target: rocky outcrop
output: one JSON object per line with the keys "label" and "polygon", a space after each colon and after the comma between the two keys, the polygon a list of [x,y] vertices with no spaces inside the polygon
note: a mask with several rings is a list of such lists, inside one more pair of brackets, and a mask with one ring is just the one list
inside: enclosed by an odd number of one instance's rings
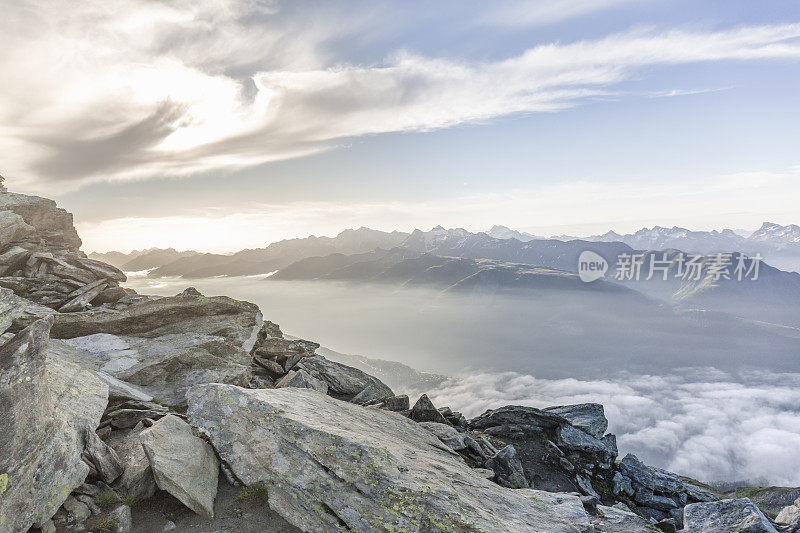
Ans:
{"label": "rocky outcrop", "polygon": [[0,191],[0,286],[10,289],[29,300],[63,312],[74,312],[93,307],[113,307],[126,305],[135,298],[135,293],[123,291],[118,284],[126,280],[125,275],[115,267],[89,258],[80,251],[81,242],[73,225],[71,214],[57,207],[53,200]]}
{"label": "rocky outcrop", "polygon": [[698,503],[687,505],[684,510],[684,530],[688,533],[717,533],[721,532],[740,533],[777,533],[776,529],[756,506],[747,498]]}
{"label": "rocky outcrop", "polygon": [[[559,407],[552,411],[520,406],[507,406],[487,412],[468,422],[469,429],[475,433],[478,440],[484,439],[499,449],[511,444],[523,465],[526,477],[535,487],[550,490],[574,491],[600,498],[610,493],[613,476],[613,467],[617,454],[616,442],[613,434],[598,438],[571,424],[569,420],[557,413],[570,408]],[[596,428],[602,426],[603,422],[594,422],[592,431],[597,434]],[[582,412],[586,409],[577,405],[573,412]],[[611,498],[605,497],[605,501],[611,502]]]}
{"label": "rocky outcrop", "polygon": [[53,318],[46,318],[36,322],[0,347],[0,411],[4,414],[0,419],[0,462],[0,531],[26,531],[31,525],[45,523],[64,502],[72,489],[82,484],[90,469],[83,459],[85,431],[95,431],[107,401],[107,388],[104,383],[74,363],[60,359],[54,354],[48,355],[49,339],[48,335]]}
{"label": "rocky outcrop", "polygon": [[168,415],[140,434],[141,442],[147,456],[157,485],[174,496],[188,507],[197,513],[213,518],[214,514],[214,500],[216,495],[219,470],[217,459],[209,444],[194,435],[190,426],[175,415]]}
{"label": "rocky outcrop", "polygon": [[397,531],[514,531],[547,532],[588,531],[590,526],[579,499],[573,495],[547,493],[528,489],[513,491],[504,489],[476,474],[430,433],[404,417],[376,409],[367,409],[333,399],[310,389],[248,390],[227,385],[210,384],[193,387],[188,394],[190,423],[208,437],[221,458],[245,485],[266,484],[270,506],[297,527],[307,531],[329,531],[345,528],[358,532]]}

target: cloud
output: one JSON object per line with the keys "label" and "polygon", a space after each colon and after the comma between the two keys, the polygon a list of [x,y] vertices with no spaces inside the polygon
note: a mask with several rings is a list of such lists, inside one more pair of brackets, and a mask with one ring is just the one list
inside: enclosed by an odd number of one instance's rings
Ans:
{"label": "cloud", "polygon": [[[617,434],[620,454],[634,453],[647,463],[706,481],[722,481],[767,479],[771,483],[788,486],[800,485],[800,457],[797,452],[800,441],[800,375],[763,373],[757,376],[735,376],[713,369],[685,369],[680,373],[662,376],[618,374],[615,378],[593,381],[571,379],[549,380],[512,372],[468,374],[450,380],[436,390],[427,392],[435,404],[462,411],[468,418],[476,416],[485,410],[511,404],[539,407],[587,402],[604,403],[610,432]],[[424,391],[409,391],[416,395]]]}
{"label": "cloud", "polygon": [[[380,9],[344,9],[329,5],[304,10],[302,3],[261,3],[248,0],[145,2],[122,0],[74,4],[60,0],[7,5],[0,27],[5,39],[0,64],[5,76],[0,81],[0,149],[4,154],[4,172],[22,186],[38,190],[69,189],[90,181],[143,179],[233,169],[320,152],[362,135],[445,128],[464,123],[478,123],[514,113],[555,112],[606,94],[609,89],[653,66],[727,60],[800,59],[800,24],[753,26],[710,32],[635,30],[598,39],[533,46],[519,55],[493,61],[429,56],[402,50],[375,64],[345,63],[331,43],[366,30]],[[572,16],[592,8],[594,3],[574,1],[552,11]],[[552,20],[540,13],[537,20]]]}

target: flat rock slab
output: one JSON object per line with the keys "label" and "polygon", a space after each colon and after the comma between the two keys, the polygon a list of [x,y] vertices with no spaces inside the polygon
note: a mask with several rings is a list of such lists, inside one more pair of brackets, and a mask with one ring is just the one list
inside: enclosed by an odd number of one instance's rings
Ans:
{"label": "flat rock slab", "polygon": [[195,435],[188,424],[175,415],[169,415],[162,418],[151,427],[141,433],[141,442],[148,459],[158,487],[170,493],[196,513],[209,517],[214,517],[214,500],[216,495],[219,471],[218,461],[210,445]]}
{"label": "flat rock slab", "polygon": [[207,297],[196,293],[140,302],[120,311],[94,311],[57,315],[52,331],[53,338],[75,338],[100,333],[122,336],[134,336],[151,338],[172,334],[194,333],[221,337],[232,344],[248,352],[252,349],[263,320],[257,305],[224,297]]}
{"label": "flat rock slab", "polygon": [[245,485],[264,483],[267,487],[270,507],[303,531],[334,531],[342,528],[362,532],[411,531],[442,532],[588,532],[592,528],[578,496],[529,490],[511,490],[500,487],[475,473],[453,452],[428,431],[399,414],[366,408],[337,400],[313,390],[292,388],[252,390],[221,384],[196,385],[187,393],[189,422],[208,437],[222,459]]}
{"label": "flat rock slab", "polygon": [[101,372],[138,387],[140,391],[169,405],[180,405],[184,403],[186,390],[194,384],[216,382],[246,385],[250,378],[250,357],[247,352],[227,341],[223,337],[197,333],[170,334],[149,338],[101,333],[62,341],[85,353]]}

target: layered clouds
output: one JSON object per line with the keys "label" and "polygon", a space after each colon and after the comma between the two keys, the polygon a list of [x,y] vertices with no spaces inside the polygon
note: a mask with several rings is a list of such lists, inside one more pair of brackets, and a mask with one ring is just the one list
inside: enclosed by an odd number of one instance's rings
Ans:
{"label": "layered clouds", "polygon": [[[3,170],[26,188],[60,191],[92,181],[142,179],[240,168],[320,152],[359,136],[391,132],[432,130],[519,113],[554,112],[600,97],[619,96],[621,83],[659,66],[715,61],[796,60],[800,57],[800,24],[779,24],[703,30],[649,28],[628,30],[603,37],[565,42],[531,42],[525,50],[493,59],[426,54],[404,45],[387,46],[381,60],[360,61],[343,52],[342,40],[372,38],[375,24],[393,17],[387,6],[379,3],[341,5],[294,3],[261,3],[248,0],[147,2],[126,1],[73,3],[45,0],[5,6],[1,27],[5,38],[0,60],[4,75],[0,85],[0,149],[4,153]],[[492,12],[497,23],[541,24],[624,3],[563,2],[556,13],[513,1]],[[476,11],[474,20],[493,21],[489,13]],[[527,13],[530,18],[508,16],[516,10]]]}
{"label": "layered clouds", "polygon": [[765,372],[756,374],[734,375],[713,369],[687,368],[663,376],[622,374],[602,380],[588,381],[572,379],[549,380],[512,372],[470,374],[451,380],[429,395],[436,405],[448,405],[463,412],[468,417],[476,416],[486,409],[512,404],[539,407],[587,402],[603,403],[609,422],[609,431],[617,435],[621,454],[634,453],[645,462],[706,481],[763,480],[776,485],[793,486],[800,484],[800,389],[800,375]]}

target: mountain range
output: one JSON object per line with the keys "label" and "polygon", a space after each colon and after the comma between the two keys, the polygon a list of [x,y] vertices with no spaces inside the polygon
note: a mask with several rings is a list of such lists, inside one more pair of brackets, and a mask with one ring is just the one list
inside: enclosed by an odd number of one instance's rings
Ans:
{"label": "mountain range", "polygon": [[[622,244],[633,250],[679,250],[690,253],[709,254],[721,252],[741,252],[751,255],[759,253],[771,264],[785,270],[800,270],[800,226],[765,222],[758,230],[746,237],[734,230],[694,231],[676,226],[671,228],[656,226],[628,234],[620,234],[613,231],[583,238],[564,236],[545,238],[498,225],[485,232],[473,233],[461,228],[449,229],[438,226],[429,231],[415,230],[411,233],[397,231],[387,232],[365,228],[345,230],[335,237],[315,237],[289,239],[273,243],[264,248],[248,249],[231,254],[217,254],[154,248],[125,254],[120,252],[92,253],[91,258],[109,263],[127,272],[151,270],[150,277],[179,276],[187,278],[264,274],[278,270],[304,258],[339,253],[347,255],[397,247],[449,256],[495,259],[568,270],[575,270],[576,249],[590,249],[604,253],[626,251]],[[597,247],[586,243],[619,243],[612,247]]]}

